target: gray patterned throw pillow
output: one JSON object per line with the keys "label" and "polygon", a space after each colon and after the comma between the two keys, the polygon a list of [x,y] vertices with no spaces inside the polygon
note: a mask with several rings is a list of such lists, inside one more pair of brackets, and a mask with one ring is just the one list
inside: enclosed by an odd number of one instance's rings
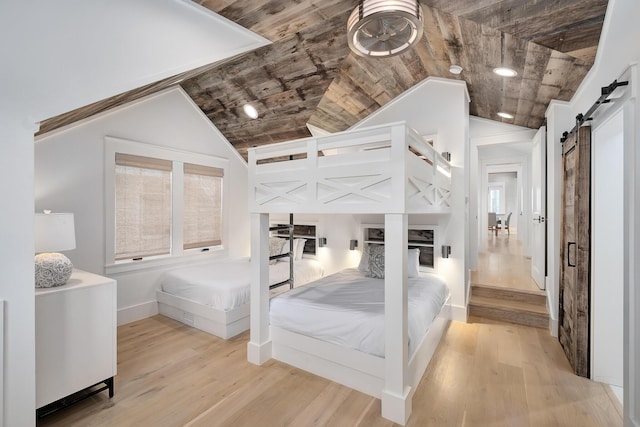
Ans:
{"label": "gray patterned throw pillow", "polygon": [[368,255],[368,277],[384,279],[385,275],[385,249],[384,245],[378,245],[372,244],[367,246]]}

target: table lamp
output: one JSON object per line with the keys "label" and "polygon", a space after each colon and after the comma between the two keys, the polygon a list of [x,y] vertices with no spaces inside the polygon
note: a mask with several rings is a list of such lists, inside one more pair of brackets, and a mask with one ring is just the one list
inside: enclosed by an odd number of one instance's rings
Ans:
{"label": "table lamp", "polygon": [[65,285],[71,275],[73,266],[70,260],[64,255],[56,252],[75,249],[74,213],[52,213],[46,209],[43,213],[36,213],[34,226],[35,246],[35,286],[41,288]]}

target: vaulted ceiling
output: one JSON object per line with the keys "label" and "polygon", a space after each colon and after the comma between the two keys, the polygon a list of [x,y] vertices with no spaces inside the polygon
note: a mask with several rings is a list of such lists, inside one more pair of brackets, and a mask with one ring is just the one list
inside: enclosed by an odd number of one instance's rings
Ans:
{"label": "vaulted ceiling", "polygon": [[[537,129],[543,122],[545,110],[552,99],[569,100],[593,64],[608,0],[421,0],[424,11],[424,35],[416,47],[400,55],[384,59],[362,58],[349,51],[346,35],[346,19],[358,2],[352,0],[201,0],[203,6],[271,40],[272,44],[218,65],[213,64],[91,105],[42,122],[40,134],[178,83],[241,154],[245,155],[248,147],[310,136],[307,124],[332,132],[346,129],[424,79],[432,76],[466,80],[470,95],[470,114]],[[492,73],[493,68],[502,65],[514,68],[519,74],[512,78],[501,78]],[[257,120],[250,119],[241,111],[244,103],[252,103],[260,114]],[[448,72],[450,64],[462,65],[464,71],[458,76]],[[499,119],[497,111],[505,111],[515,115],[514,119]]]}

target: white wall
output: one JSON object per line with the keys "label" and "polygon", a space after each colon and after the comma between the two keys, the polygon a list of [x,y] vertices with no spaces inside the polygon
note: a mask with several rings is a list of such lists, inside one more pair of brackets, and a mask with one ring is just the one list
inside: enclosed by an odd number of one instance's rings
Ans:
{"label": "white wall", "polygon": [[505,143],[526,142],[531,139],[528,135],[533,131],[529,128],[479,117],[472,116],[469,121],[470,127],[470,136],[477,145],[481,145]]}
{"label": "white wall", "polygon": [[619,111],[615,116],[605,121],[593,131],[592,160],[592,168],[591,173],[593,194],[592,213],[592,258],[591,269],[592,285],[591,289],[592,327],[592,376],[594,380],[621,387],[623,386],[623,294],[624,250],[623,245],[615,244],[624,240],[624,181],[623,170],[619,164],[624,155],[623,123],[623,112]]}
{"label": "white wall", "polygon": [[[632,78],[632,85],[637,83],[637,72],[633,71],[623,76],[629,65],[640,61],[640,44],[631,41],[640,40],[640,28],[637,24],[637,19],[640,14],[640,2],[633,0],[609,0],[595,64],[569,103],[552,102],[547,111],[548,134],[547,143],[547,161],[548,165],[547,188],[555,197],[548,197],[548,234],[549,279],[547,283],[552,319],[552,332],[557,333],[560,220],[560,197],[562,174],[560,147],[559,140],[563,132],[572,129],[576,114],[586,112],[600,95],[601,87],[608,86],[613,80],[623,77]],[[625,239],[623,243],[625,256],[624,272],[625,282],[624,323],[625,327],[624,367],[625,373],[624,413],[625,425],[640,425],[640,330],[637,326],[640,322],[640,297],[637,291],[640,279],[636,272],[637,251],[640,246],[640,233],[637,213],[640,208],[640,194],[637,188],[639,163],[637,145],[640,141],[640,119],[637,89],[633,88],[631,98],[625,106],[624,143],[625,156],[619,160],[618,167],[623,168],[625,180]],[[595,119],[592,126],[600,125]]]}
{"label": "white wall", "polygon": [[469,122],[468,107],[469,99],[465,83],[460,81],[435,78],[428,78],[401,95],[352,127],[359,128],[400,121],[405,121],[421,135],[430,135],[437,134],[436,150],[440,152],[447,151],[451,153],[452,175],[451,215],[425,215],[423,220],[415,223],[438,225],[441,235],[441,244],[451,245],[451,257],[441,264],[440,274],[444,276],[450,286],[454,316],[458,320],[466,321],[467,288],[469,271],[468,240],[468,160]]}
{"label": "white wall", "polygon": [[0,374],[0,379],[4,376],[0,386],[4,385],[3,400],[0,404],[0,414],[5,426],[29,426],[35,424],[35,355],[34,338],[35,334],[34,301],[34,281],[33,198],[33,126],[29,127],[28,122],[13,115],[13,111],[0,99],[0,196],[3,200],[0,212],[0,268],[2,279],[0,283],[0,299],[5,301],[4,331],[0,331],[0,338],[4,337],[4,365]]}
{"label": "white wall", "polygon": [[29,111],[31,120],[35,122],[150,83],[263,46],[269,41],[208,10],[195,2],[180,0],[99,0],[88,2],[65,0],[53,2],[27,0],[3,2],[0,17],[3,39],[0,43],[0,57],[4,58],[0,73],[0,80],[12,83],[4,85],[3,92],[15,104],[23,105]]}
{"label": "white wall", "polygon": [[0,78],[4,83],[0,89],[0,195],[5,202],[0,212],[2,224],[0,239],[0,267],[3,279],[0,283],[0,298],[5,300],[5,348],[2,417],[5,426],[27,426],[35,424],[35,383],[33,239],[33,136],[39,121],[135,87],[240,53],[226,51],[231,45],[249,50],[266,42],[233,24],[220,33],[220,18],[189,1],[161,0],[150,2],[144,0],[87,2],[64,0],[53,3],[26,0],[0,2],[0,56],[3,60],[0,69]]}
{"label": "white wall", "polygon": [[640,72],[636,64],[631,69],[633,89],[632,94],[633,98],[626,102],[624,108],[624,158],[623,169],[625,178],[624,187],[625,196],[624,209],[624,327],[624,360],[623,364],[624,374],[624,421],[626,425],[640,426],[640,270],[637,262],[640,257],[640,150],[638,146],[640,142],[640,97],[638,91],[638,85],[640,81]]}
{"label": "white wall", "polygon": [[[37,211],[47,208],[57,212],[65,211],[74,213],[76,226],[76,249],[66,253],[77,268],[100,274],[105,274],[104,137],[111,136],[154,145],[230,159],[229,168],[224,179],[229,181],[232,190],[226,199],[229,214],[225,226],[229,232],[229,238],[224,242],[226,251],[208,253],[211,258],[225,255],[238,256],[249,256],[249,220],[247,208],[247,167],[244,161],[182,89],[178,86],[57,131],[38,137],[35,150],[35,207]],[[138,307],[141,316],[155,313],[155,293],[161,273],[171,267],[149,268],[140,271],[111,274],[118,282],[118,310]],[[120,323],[137,317],[125,311],[119,314]]]}
{"label": "white wall", "polygon": [[547,145],[546,149],[547,157],[547,202],[546,206],[547,212],[547,276],[545,282],[550,320],[550,331],[553,336],[558,336],[559,289],[560,251],[562,198],[562,174],[563,166],[561,153],[562,147],[559,142],[563,132],[569,129],[563,128],[571,116],[571,111],[568,103],[553,101],[547,111]]}

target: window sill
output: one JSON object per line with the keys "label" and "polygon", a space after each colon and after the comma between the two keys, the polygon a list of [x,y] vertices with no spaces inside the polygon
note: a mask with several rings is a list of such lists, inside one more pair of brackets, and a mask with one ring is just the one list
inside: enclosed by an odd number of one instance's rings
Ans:
{"label": "window sill", "polygon": [[210,249],[205,252],[196,252],[186,253],[182,255],[158,257],[153,258],[114,264],[107,264],[104,268],[106,275],[110,275],[122,273],[167,267],[196,263],[211,259],[219,258],[224,255],[225,248],[221,246],[219,247]]}

